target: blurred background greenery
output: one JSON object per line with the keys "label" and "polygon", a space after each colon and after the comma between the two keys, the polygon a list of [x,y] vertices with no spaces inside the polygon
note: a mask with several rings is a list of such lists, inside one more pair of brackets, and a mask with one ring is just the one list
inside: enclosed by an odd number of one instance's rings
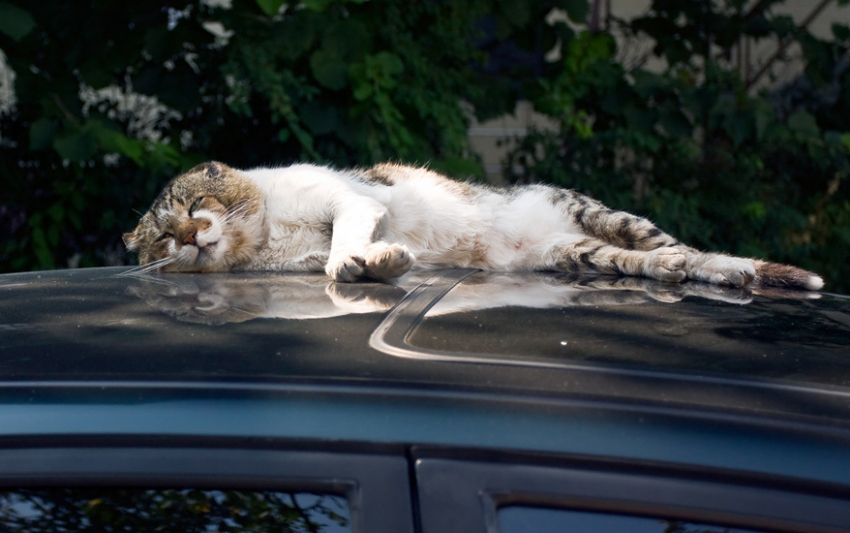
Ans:
{"label": "blurred background greenery", "polygon": [[[469,124],[513,113],[519,101],[530,102],[547,127],[532,128],[505,146],[501,182],[552,182],[586,192],[614,207],[646,215],[679,238],[698,247],[797,264],[822,273],[831,291],[850,292],[850,270],[844,254],[850,247],[850,73],[850,27],[836,22],[829,38],[815,36],[806,25],[781,12],[783,0],[651,0],[645,12],[625,20],[611,16],[609,0],[303,0],[87,1],[0,0],[0,272],[128,263],[135,259],[124,252],[119,235],[131,229],[166,180],[199,162],[213,158],[237,167],[310,161],[341,166],[367,165],[388,159],[429,166],[459,179],[486,179],[481,159],[469,146]],[[792,41],[802,52],[802,72],[784,83],[741,70],[741,43],[777,42],[773,63],[791,61],[784,49]],[[623,47],[633,37],[649,44],[640,61],[624,61]]]}

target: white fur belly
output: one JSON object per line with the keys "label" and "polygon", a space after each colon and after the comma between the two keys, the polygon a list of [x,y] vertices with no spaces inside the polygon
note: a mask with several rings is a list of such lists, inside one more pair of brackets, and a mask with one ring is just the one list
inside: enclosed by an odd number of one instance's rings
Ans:
{"label": "white fur belly", "polygon": [[543,191],[530,190],[518,196],[508,196],[491,192],[477,197],[472,204],[459,202],[457,198],[447,198],[435,203],[435,209],[419,211],[416,223],[392,224],[391,233],[417,257],[416,268],[431,268],[448,266],[478,268],[494,271],[536,270],[550,263],[553,248],[582,240],[587,237],[578,226],[570,222],[561,210],[552,204]]}

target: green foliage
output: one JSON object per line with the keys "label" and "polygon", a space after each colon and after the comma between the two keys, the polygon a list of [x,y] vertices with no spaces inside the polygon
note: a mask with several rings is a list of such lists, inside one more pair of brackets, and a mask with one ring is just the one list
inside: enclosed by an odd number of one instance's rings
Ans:
{"label": "green foliage", "polygon": [[168,179],[202,160],[214,159],[243,167],[307,160],[344,166],[363,165],[390,159],[429,165],[459,177],[483,176],[481,165],[468,149],[466,133],[471,115],[467,101],[482,115],[497,115],[512,110],[523,86],[532,83],[534,69],[518,69],[504,60],[506,46],[540,66],[562,27],[549,27],[542,18],[553,6],[563,4],[576,18],[584,15],[579,0],[529,1],[409,2],[405,0],[256,0],[208,1],[143,2],[0,0],[0,47],[15,75],[15,109],[0,116],[0,228],[0,272],[127,261],[120,239]]}
{"label": "green foliage", "polygon": [[33,30],[35,26],[35,22],[28,12],[13,5],[6,2],[0,2],[0,31],[15,41],[19,41]]}
{"label": "green foliage", "polygon": [[[626,35],[638,34],[651,39],[654,55],[664,60],[668,68],[656,73],[637,66],[628,70],[615,60],[617,51],[611,36],[584,32],[571,42],[557,69],[540,81],[531,96],[536,109],[561,121],[559,131],[534,131],[505,162],[515,181],[547,181],[585,191],[614,207],[644,214],[683,241],[704,248],[796,264],[822,273],[830,290],[850,292],[850,268],[845,258],[850,242],[849,140],[850,80],[847,66],[848,27],[835,25],[836,41],[821,41],[786,17],[772,16],[769,9],[778,1],[759,2],[759,11],[747,12],[740,1],[711,2],[655,0],[647,15],[625,24]],[[807,74],[793,83],[756,94],[748,90],[729,61],[732,46],[743,38],[779,38],[793,34],[803,45]]]}

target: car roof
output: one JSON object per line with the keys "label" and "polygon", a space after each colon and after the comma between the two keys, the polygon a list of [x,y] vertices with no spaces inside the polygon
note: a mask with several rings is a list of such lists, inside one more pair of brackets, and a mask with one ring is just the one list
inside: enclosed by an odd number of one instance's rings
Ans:
{"label": "car roof", "polygon": [[838,295],[734,290],[699,284],[667,284],[638,279],[568,278],[547,273],[497,274],[455,269],[411,274],[393,283],[334,284],[319,274],[145,274],[123,267],[0,275],[0,440],[35,438],[45,446],[56,438],[108,436],[284,440],[380,446],[414,445],[663,461],[844,483],[850,463],[850,352],[847,345],[850,301]]}
{"label": "car roof", "polygon": [[674,285],[635,279],[571,279],[552,274],[493,274],[460,269],[419,273],[394,283],[333,284],[320,274],[137,274],[125,268],[103,268],[0,275],[0,365],[5,382],[75,381],[176,382],[244,384],[313,382],[479,391],[500,391],[510,395],[579,396],[614,400],[677,403],[823,417],[850,423],[850,374],[850,300],[837,295],[774,291],[760,294],[699,284]]}

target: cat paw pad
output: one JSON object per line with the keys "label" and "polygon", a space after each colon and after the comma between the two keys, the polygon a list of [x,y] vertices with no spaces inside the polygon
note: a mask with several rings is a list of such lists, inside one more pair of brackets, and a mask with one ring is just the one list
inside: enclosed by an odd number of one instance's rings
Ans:
{"label": "cat paw pad", "polygon": [[395,243],[389,244],[380,242],[368,245],[365,256],[364,276],[375,279],[388,279],[400,276],[407,272],[413,265],[415,258],[404,246]]}
{"label": "cat paw pad", "polygon": [[340,282],[352,282],[363,275],[364,271],[365,262],[364,258],[354,254],[329,259],[325,269],[328,276],[335,281]]}
{"label": "cat paw pad", "polygon": [[723,285],[735,287],[743,287],[751,283],[754,279],[756,274],[754,265],[750,260],[739,258],[722,256],[718,256],[704,263],[698,270],[696,277],[700,280],[719,285]]}
{"label": "cat paw pad", "polygon": [[671,247],[659,248],[650,252],[644,266],[644,275],[650,278],[668,282],[680,282],[684,280],[686,276],[686,257],[678,250]]}

